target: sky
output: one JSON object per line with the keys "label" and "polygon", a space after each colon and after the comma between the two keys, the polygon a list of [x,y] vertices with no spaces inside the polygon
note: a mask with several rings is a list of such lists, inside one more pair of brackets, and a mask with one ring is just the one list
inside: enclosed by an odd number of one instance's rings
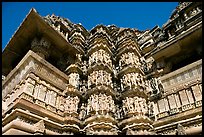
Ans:
{"label": "sky", "polygon": [[107,25],[105,26],[114,24],[118,27],[122,27],[133,28],[141,30],[151,29],[157,25],[161,28],[164,23],[166,23],[170,16],[172,12],[178,4],[178,2],[2,2],[2,51],[8,43],[10,39],[13,35],[24,19],[29,12],[31,8],[35,8],[40,15],[43,16],[54,14],[68,19],[74,23],[80,23],[89,31],[97,25],[100,24]]}

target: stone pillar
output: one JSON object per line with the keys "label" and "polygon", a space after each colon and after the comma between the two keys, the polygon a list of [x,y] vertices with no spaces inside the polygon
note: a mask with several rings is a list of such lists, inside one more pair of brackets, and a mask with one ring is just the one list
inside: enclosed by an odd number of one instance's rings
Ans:
{"label": "stone pillar", "polygon": [[31,50],[32,50],[44,59],[47,59],[49,56],[51,43],[46,39],[44,37],[40,39],[36,38],[34,38],[34,39],[31,43]]}

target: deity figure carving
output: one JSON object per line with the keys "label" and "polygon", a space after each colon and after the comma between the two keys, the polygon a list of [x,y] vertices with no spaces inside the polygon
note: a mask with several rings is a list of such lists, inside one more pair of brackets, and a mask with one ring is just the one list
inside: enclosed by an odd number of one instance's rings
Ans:
{"label": "deity figure carving", "polygon": [[79,78],[80,80],[79,75],[78,73],[72,73],[68,76],[69,78],[69,84],[75,87],[76,88],[78,88],[79,84]]}
{"label": "deity figure carving", "polygon": [[145,87],[144,76],[143,76],[140,74],[136,73],[132,72],[134,73],[130,73],[123,75],[123,77],[121,79],[121,88],[123,92],[127,87],[131,88],[129,89],[138,88],[138,86],[143,87]]}
{"label": "deity figure carving", "polygon": [[77,96],[73,97],[69,96],[66,98],[66,102],[64,106],[65,107],[65,111],[66,111],[71,114],[72,113],[77,113],[78,106],[79,100],[79,98]]}
{"label": "deity figure carving", "polygon": [[126,108],[127,104],[127,101],[126,100],[122,100],[123,103],[122,108],[125,116],[127,113],[127,106]]}
{"label": "deity figure carving", "polygon": [[148,103],[148,107],[149,113],[148,111],[149,116],[154,116],[155,115],[154,108],[154,102],[150,102]]}
{"label": "deity figure carving", "polygon": [[135,110],[138,114],[139,110],[140,112],[138,100],[139,99],[136,95],[134,98],[134,104]]}
{"label": "deity figure carving", "polygon": [[142,114],[143,116],[147,114],[148,110],[148,107],[145,99],[143,97],[142,100],[142,107],[143,105],[142,110]]}
{"label": "deity figure carving", "polygon": [[124,69],[123,68],[130,65],[138,67],[140,66],[140,62],[138,56],[134,54],[136,53],[131,52],[126,53],[122,54],[120,60],[119,61],[119,65],[120,69]]}
{"label": "deity figure carving", "polygon": [[88,100],[87,107],[87,115],[89,115],[89,111],[90,113],[92,110],[91,101],[90,97]]}
{"label": "deity figure carving", "polygon": [[92,85],[97,85],[95,86],[100,85],[108,85],[112,87],[113,89],[113,86],[111,78],[111,74],[103,70],[99,70],[97,71],[93,71],[88,77],[88,88],[90,89]]}
{"label": "deity figure carving", "polygon": [[146,103],[146,100],[143,98],[135,96],[136,97],[127,97],[123,100],[122,101],[122,105],[123,103],[122,108],[125,116],[126,115],[130,113],[134,114],[133,115],[137,114],[135,115],[139,114],[140,116],[144,116],[146,115],[148,111],[148,107]]}
{"label": "deity figure carving", "polygon": [[116,104],[115,108],[116,108],[115,112],[116,111],[115,115],[114,115],[116,119],[121,119],[122,117],[121,110],[118,104],[117,106]]}
{"label": "deity figure carving", "polygon": [[102,49],[99,50],[93,53],[89,56],[89,64],[88,62],[89,66],[92,66],[96,64],[103,63],[104,65],[107,64],[112,68],[112,61],[109,54],[104,50]]}
{"label": "deity figure carving", "polygon": [[87,109],[87,115],[92,111],[93,111],[97,114],[101,113],[104,114],[109,114],[111,111],[113,114],[117,111],[116,110],[115,106],[114,101],[110,95],[108,96],[105,94],[99,93],[101,94],[95,95],[95,94],[90,96],[89,100],[88,98]]}
{"label": "deity figure carving", "polygon": [[86,116],[86,108],[84,103],[83,102],[80,108],[80,112],[79,117],[80,120],[84,120]]}
{"label": "deity figure carving", "polygon": [[65,110],[65,106],[64,106],[66,101],[63,96],[60,95],[59,98],[59,110],[64,111]]}
{"label": "deity figure carving", "polygon": [[149,87],[151,91],[151,94],[154,95],[158,94],[163,93],[163,86],[161,81],[160,78],[151,78],[149,81],[148,79],[149,83],[150,87]]}

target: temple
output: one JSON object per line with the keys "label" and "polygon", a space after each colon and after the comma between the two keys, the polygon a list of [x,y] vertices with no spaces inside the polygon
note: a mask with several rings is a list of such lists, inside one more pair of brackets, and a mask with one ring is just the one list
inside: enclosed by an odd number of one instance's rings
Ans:
{"label": "temple", "polygon": [[74,24],[70,20],[57,16],[53,14],[42,17],[35,9],[31,9],[2,52],[2,135],[9,135],[15,134],[22,135],[197,135],[202,134],[202,2],[179,2],[169,19],[162,27],[156,26],[150,30],[142,30],[127,28],[120,28],[114,25],[105,26],[100,24],[88,31],[80,24]]}

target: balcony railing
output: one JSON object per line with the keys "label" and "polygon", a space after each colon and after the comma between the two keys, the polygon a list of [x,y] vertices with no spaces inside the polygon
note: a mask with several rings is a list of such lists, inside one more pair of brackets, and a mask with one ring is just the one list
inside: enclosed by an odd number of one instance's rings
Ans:
{"label": "balcony railing", "polygon": [[183,87],[183,85],[190,83],[199,79],[200,81],[202,77],[202,60],[199,60],[195,62],[184,67],[167,74],[161,77],[160,80],[161,80],[164,87],[164,90],[166,94],[170,93],[173,90],[179,89],[179,88]]}
{"label": "balcony railing", "polygon": [[155,115],[158,119],[166,117],[195,108],[203,106],[202,105],[202,60],[199,60],[195,62],[177,70],[165,75],[161,77],[161,80],[163,84],[164,89],[164,93],[162,97],[155,105]]}

